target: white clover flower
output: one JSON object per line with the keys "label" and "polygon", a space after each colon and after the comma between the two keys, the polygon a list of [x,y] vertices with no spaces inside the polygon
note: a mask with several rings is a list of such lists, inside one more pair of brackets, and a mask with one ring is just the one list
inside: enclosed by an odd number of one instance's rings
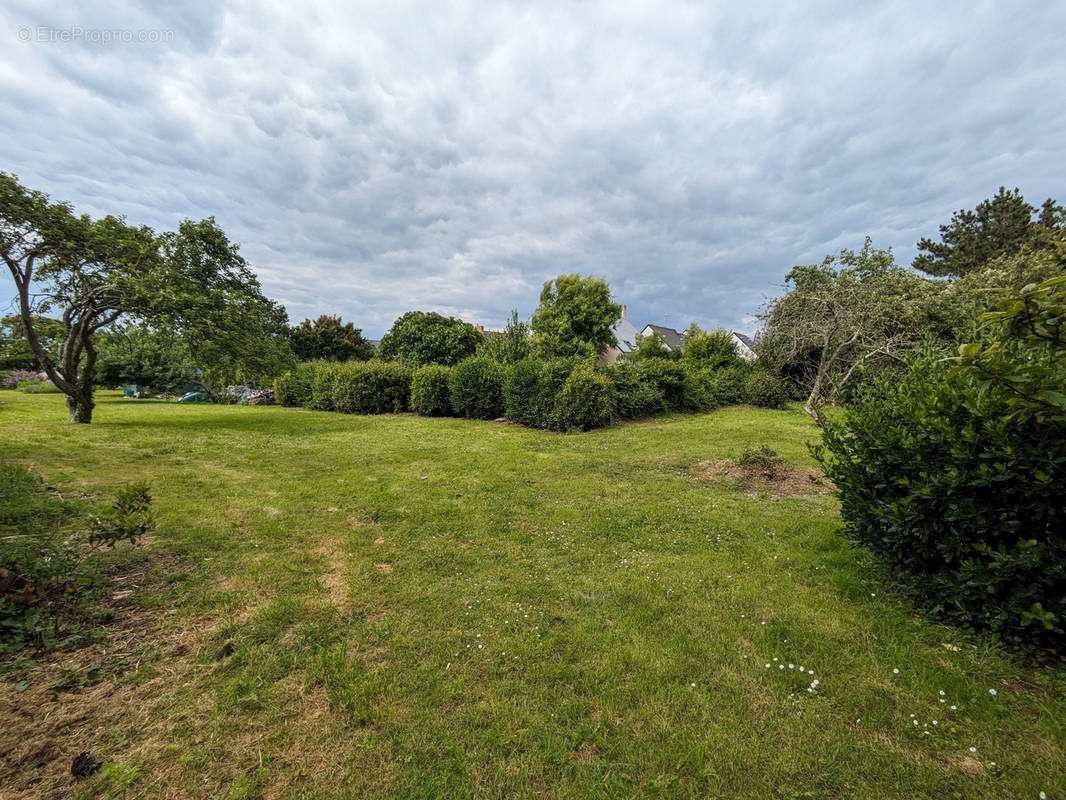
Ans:
{"label": "white clover flower", "polygon": [[898,668],[894,668],[892,673],[898,675],[900,672]]}
{"label": "white clover flower", "polygon": [[938,724],[938,720],[932,720],[932,724],[933,726],[937,726]]}
{"label": "white clover flower", "polygon": [[767,669],[771,667],[771,665],[770,663],[766,663],[765,666]]}
{"label": "white clover flower", "polygon": [[957,706],[956,705],[952,705],[951,707],[950,705],[950,710],[955,711],[957,710]]}
{"label": "white clover flower", "polygon": [[995,697],[998,693],[996,689],[992,688],[993,689],[989,689],[989,694]]}
{"label": "white clover flower", "polygon": [[975,753],[977,752],[977,748],[972,746],[968,749],[971,753]]}
{"label": "white clover flower", "polygon": [[946,694],[944,690],[940,690],[939,693],[940,696],[945,696],[945,694]]}

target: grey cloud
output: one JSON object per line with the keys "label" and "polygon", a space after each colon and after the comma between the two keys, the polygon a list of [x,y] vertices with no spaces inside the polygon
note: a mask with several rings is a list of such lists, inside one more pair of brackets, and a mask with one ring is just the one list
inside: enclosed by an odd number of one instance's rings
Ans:
{"label": "grey cloud", "polygon": [[752,328],[751,316],[795,263],[811,263],[843,247],[858,247],[867,233],[908,263],[918,238],[1004,184],[1020,186],[1032,202],[1063,195],[1066,108],[1052,102],[1066,75],[1055,34],[1066,20],[1059,6],[1002,6],[821,3],[785,11],[753,4],[459,4],[322,5],[310,10],[241,2],[164,8],[153,4],[84,5],[75,21],[61,5],[20,4],[0,12],[0,35],[27,24],[170,29],[175,41],[161,45],[14,43],[0,52],[0,109],[12,125],[0,145],[0,167],[90,213],[125,213],[132,220],[166,230],[185,217],[215,216],[255,266],[267,291],[286,304],[293,319],[336,312],[376,335],[407,309],[436,310],[500,326],[512,307],[531,313],[544,280],[576,270],[605,276],[633,320]]}

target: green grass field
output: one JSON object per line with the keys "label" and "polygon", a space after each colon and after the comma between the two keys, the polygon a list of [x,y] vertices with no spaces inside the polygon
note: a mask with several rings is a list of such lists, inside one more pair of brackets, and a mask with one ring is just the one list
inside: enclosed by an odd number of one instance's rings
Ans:
{"label": "green grass field", "polygon": [[[145,478],[152,483],[160,529],[142,548],[120,547],[106,557],[139,575],[111,630],[93,645],[19,664],[0,681],[0,796],[297,798],[370,797],[1029,798],[1066,796],[1066,671],[1028,665],[993,644],[920,619],[906,602],[881,590],[865,557],[839,538],[837,502],[817,488],[783,497],[723,478],[717,466],[749,446],[768,445],[800,469],[813,466],[805,445],[817,432],[802,412],[737,408],[565,436],[500,424],[408,416],[358,417],[266,407],[185,406],[101,395],[92,426],[69,426],[61,395],[0,394],[2,458],[35,469],[64,494],[109,499],[122,483]],[[70,762],[83,749],[106,763],[100,773],[71,785]]]}

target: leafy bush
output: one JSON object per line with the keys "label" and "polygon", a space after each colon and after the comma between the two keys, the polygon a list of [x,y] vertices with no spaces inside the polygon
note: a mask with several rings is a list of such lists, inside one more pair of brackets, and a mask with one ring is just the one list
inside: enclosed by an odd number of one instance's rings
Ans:
{"label": "leafy bush", "polygon": [[755,367],[743,361],[715,371],[712,386],[718,402],[722,406],[739,404],[748,402],[748,395],[745,389],[746,380]]}
{"label": "leafy bush", "polygon": [[275,399],[278,404],[287,407],[299,407],[310,406],[312,399],[312,385],[316,370],[316,365],[312,363],[303,363],[275,379],[274,385]]}
{"label": "leafy bush", "polygon": [[333,399],[335,382],[340,372],[340,364],[328,362],[314,362],[311,383],[311,397],[308,407],[315,410],[326,411],[331,411],[335,410]]}
{"label": "leafy bush", "polygon": [[762,368],[756,367],[750,371],[743,381],[742,386],[742,393],[744,401],[751,405],[762,408],[780,409],[784,407],[789,399],[789,388],[785,381],[779,377]]}
{"label": "leafy bush", "polygon": [[984,315],[985,323],[994,326],[985,342],[962,346],[960,362],[952,367],[930,346],[911,362],[908,374],[900,381],[878,380],[856,397],[837,423],[823,422],[823,446],[814,450],[839,490],[846,532],[886,561],[933,614],[972,627],[982,627],[1040,644],[1063,645],[1066,635],[1066,494],[1062,489],[1066,465],[1066,373],[1061,366],[1066,356],[1066,276],[1005,297],[998,312]]}
{"label": "leafy bush", "polygon": [[412,376],[410,406],[412,411],[422,416],[451,416],[452,409],[449,380],[453,368],[436,365],[428,365],[415,370]]}
{"label": "leafy bush", "polygon": [[503,414],[503,397],[502,390],[504,375],[504,368],[493,359],[485,357],[473,357],[464,360],[454,367],[449,380],[449,384],[452,408],[455,413],[468,418],[487,419],[495,419]]}
{"label": "leafy bush", "polygon": [[536,401],[540,374],[544,363],[538,359],[526,358],[515,362],[506,369],[502,389],[505,416],[510,420],[528,426],[535,426],[537,421],[536,408]]}
{"label": "leafy bush", "polygon": [[553,430],[563,429],[556,414],[556,398],[570,375],[584,360],[578,357],[554,358],[543,362],[537,381],[537,387],[531,410],[533,426]]}
{"label": "leafy bush", "polygon": [[614,385],[616,394],[616,414],[621,419],[639,419],[663,412],[666,406],[664,396],[658,388],[642,380],[639,373],[633,366],[615,364],[617,365],[601,365],[600,371],[609,378]]}
{"label": "leafy bush", "polygon": [[681,358],[688,366],[717,370],[737,363],[741,360],[737,353],[736,344],[730,332],[720,327],[708,332],[693,324],[687,333]]}
{"label": "leafy bush", "polygon": [[2,465],[0,469],[0,653],[13,652],[28,646],[52,647],[56,642],[58,617],[79,612],[103,580],[91,560],[86,559],[84,545],[113,544],[122,540],[134,541],[152,529],[151,498],[146,485],[136,484],[122,489],[114,505],[91,519],[87,540],[79,531],[85,516],[78,506],[62,500],[46,488],[42,479],[21,467]]}
{"label": "leafy bush", "polygon": [[50,393],[61,393],[61,390],[57,387],[48,379],[21,382],[18,386],[18,391],[29,394]]}
{"label": "leafy bush", "polygon": [[682,406],[687,410],[698,412],[707,412],[713,410],[723,405],[720,372],[712,368],[701,368],[697,366],[697,362],[683,362],[685,369]]}
{"label": "leafy bush", "polygon": [[407,410],[411,390],[412,374],[411,369],[398,363],[371,361],[367,362],[349,362],[333,366],[332,409],[342,413],[363,414],[398,413]]}
{"label": "leafy bush", "polygon": [[613,421],[616,405],[616,390],[614,384],[604,375],[589,365],[581,365],[569,375],[555,399],[555,418],[558,426],[564,430],[587,430],[607,426]]}
{"label": "leafy bush", "polygon": [[685,380],[685,369],[678,363],[661,359],[648,359],[640,363],[638,369],[641,380],[653,386],[662,393],[667,410],[674,411],[684,408]]}

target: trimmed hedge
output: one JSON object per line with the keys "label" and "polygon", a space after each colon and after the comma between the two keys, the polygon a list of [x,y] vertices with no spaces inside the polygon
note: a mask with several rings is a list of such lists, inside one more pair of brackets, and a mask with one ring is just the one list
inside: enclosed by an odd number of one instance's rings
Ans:
{"label": "trimmed hedge", "polygon": [[685,394],[686,372],[684,367],[679,363],[662,359],[648,359],[640,363],[637,368],[641,380],[656,388],[663,396],[666,409],[670,411],[677,411],[685,408]]}
{"label": "trimmed hedge", "polygon": [[412,376],[410,407],[415,413],[424,416],[450,416],[453,412],[449,382],[453,368],[439,365],[428,365],[415,370]]}
{"label": "trimmed hedge", "polygon": [[308,407],[314,410],[327,411],[334,411],[333,393],[335,381],[339,373],[341,365],[333,362],[315,362],[311,385],[311,395]]}
{"label": "trimmed hedge", "polygon": [[534,427],[556,430],[563,429],[556,413],[556,398],[569,376],[583,361],[579,358],[555,358],[543,362],[536,386],[536,390],[531,403]]}
{"label": "trimmed hedge", "polygon": [[628,420],[652,416],[666,410],[665,397],[657,387],[642,380],[635,367],[623,364],[599,365],[600,371],[614,384],[616,393],[616,414],[618,418]]}
{"label": "trimmed hedge", "polygon": [[504,408],[502,388],[504,377],[504,367],[491,358],[475,356],[464,360],[454,367],[449,378],[449,385],[452,408],[456,414],[469,418],[486,419],[494,419],[503,415]]}
{"label": "trimmed hedge", "polygon": [[274,384],[275,400],[280,405],[288,407],[300,407],[307,406],[311,403],[312,393],[312,382],[316,372],[316,365],[312,363],[302,363],[293,369],[276,378]]}
{"label": "trimmed hedge", "polygon": [[411,393],[412,369],[397,363],[373,361],[363,362],[349,362],[335,366],[332,388],[332,409],[342,413],[365,414],[399,413],[407,410]]}

